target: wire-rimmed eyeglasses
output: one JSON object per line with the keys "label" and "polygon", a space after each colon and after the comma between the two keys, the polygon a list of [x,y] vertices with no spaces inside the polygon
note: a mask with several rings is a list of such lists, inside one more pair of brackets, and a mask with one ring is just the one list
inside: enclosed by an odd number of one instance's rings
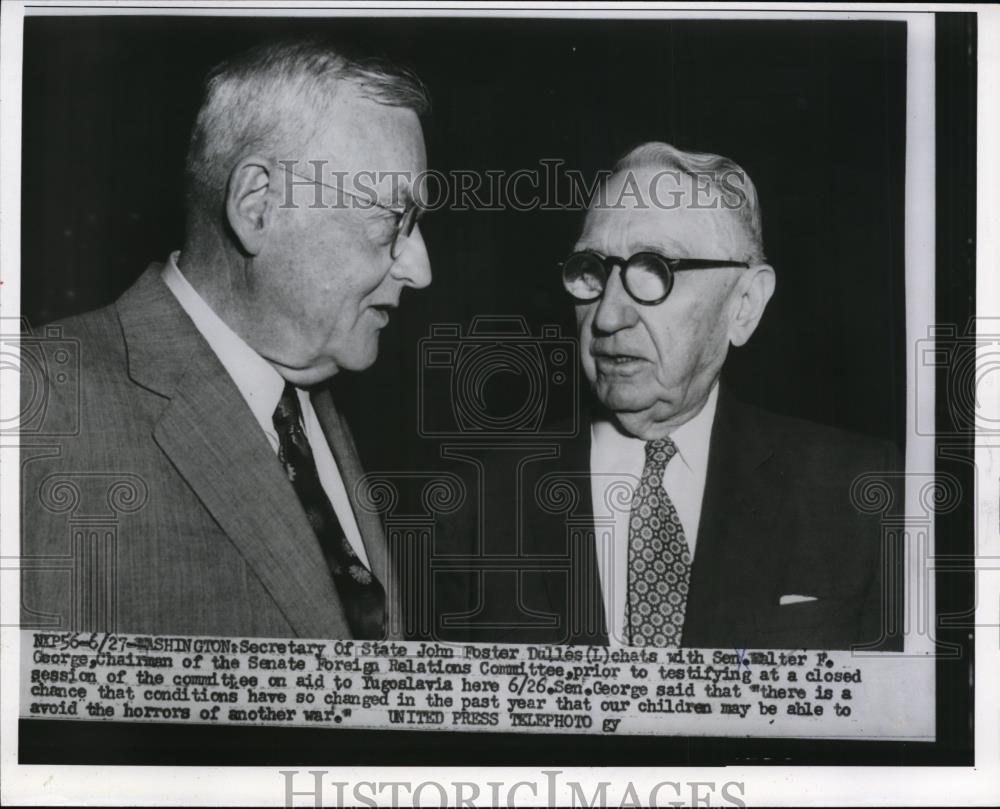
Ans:
{"label": "wire-rimmed eyeglasses", "polygon": [[354,192],[340,185],[330,184],[304,175],[289,168],[280,161],[279,166],[288,173],[298,178],[339,192],[364,203],[364,207],[376,207],[393,214],[396,218],[395,228],[390,248],[390,255],[393,260],[397,259],[402,251],[405,240],[409,238],[418,221],[425,211],[412,199],[402,208],[382,204],[370,195],[365,195]]}

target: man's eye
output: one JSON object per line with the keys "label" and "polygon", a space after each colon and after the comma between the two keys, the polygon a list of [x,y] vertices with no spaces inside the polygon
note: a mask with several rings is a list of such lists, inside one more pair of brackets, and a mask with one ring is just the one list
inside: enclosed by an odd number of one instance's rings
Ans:
{"label": "man's eye", "polygon": [[377,217],[373,218],[374,228],[377,232],[377,238],[389,241],[393,239],[399,220],[399,215],[393,212],[382,210]]}

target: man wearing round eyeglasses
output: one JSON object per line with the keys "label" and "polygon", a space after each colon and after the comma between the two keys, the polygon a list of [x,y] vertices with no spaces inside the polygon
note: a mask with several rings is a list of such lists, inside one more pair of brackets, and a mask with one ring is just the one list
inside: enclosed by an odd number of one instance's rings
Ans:
{"label": "man wearing round eyeglasses", "polygon": [[635,646],[809,647],[844,648],[856,643],[899,644],[883,632],[881,536],[878,520],[853,506],[850,487],[857,476],[894,469],[893,448],[872,440],[763,412],[736,402],[719,382],[727,352],[750,340],[775,289],[775,272],[765,260],[759,206],[754,184],[740,167],[722,156],[684,152],[666,144],[650,142],[626,154],[591,205],[572,255],[562,265],[563,285],[574,300],[583,370],[594,395],[589,454],[592,502],[607,505],[611,485],[623,478],[631,481],[631,503],[614,511],[614,541],[598,543],[595,557],[607,630],[612,641]]}
{"label": "man wearing round eyeglasses", "polygon": [[[774,291],[776,275],[764,256],[759,206],[754,185],[739,166],[724,157],[682,151],[664,143],[648,143],[631,150],[597,189],[572,252],[560,265],[562,282],[575,308],[581,363],[592,395],[582,429],[545,453],[541,444],[506,482],[495,475],[481,505],[485,518],[462,510],[439,524],[444,545],[476,537],[476,554],[517,553],[518,571],[494,570],[474,554],[463,608],[441,617],[441,627],[463,623],[464,639],[512,642],[607,644],[636,647],[783,648],[901,648],[901,634],[888,618],[898,618],[901,592],[881,565],[898,572],[898,547],[883,544],[880,509],[866,508],[857,480],[887,496],[898,482],[894,448],[879,441],[763,411],[738,402],[719,380],[728,351],[750,340]],[[500,516],[516,512],[515,538]],[[552,442],[570,430],[552,430]]]}
{"label": "man wearing round eyeglasses", "polygon": [[[215,67],[208,77],[186,160],[187,210],[184,245],[161,265],[154,265],[112,306],[63,322],[64,336],[79,341],[81,361],[79,402],[48,402],[53,419],[60,407],[78,408],[79,430],[58,440],[58,455],[48,464],[27,464],[23,487],[26,554],[97,561],[98,567],[75,577],[85,589],[74,594],[62,575],[25,575],[25,625],[42,616],[58,616],[59,628],[177,634],[381,638],[397,636],[399,623],[385,537],[378,518],[358,505],[356,487],[363,473],[353,442],[326,383],[342,372],[364,370],[376,360],[379,337],[406,288],[421,289],[431,282],[430,265],[407,182],[426,169],[421,119],[430,107],[425,87],[413,74],[380,58],[350,53],[317,40],[295,40],[256,47]],[[46,504],[46,476],[81,470],[93,481],[128,487],[121,505],[113,546],[90,549],[68,545],[70,514]]]}

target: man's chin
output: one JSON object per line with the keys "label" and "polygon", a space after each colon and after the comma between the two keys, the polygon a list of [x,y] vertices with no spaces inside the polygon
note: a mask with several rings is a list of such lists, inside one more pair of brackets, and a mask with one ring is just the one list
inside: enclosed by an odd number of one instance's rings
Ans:
{"label": "man's chin", "polygon": [[287,381],[300,388],[309,388],[327,381],[337,374],[340,369],[337,365],[323,365],[304,369],[284,369],[281,374]]}
{"label": "man's chin", "polygon": [[672,408],[661,399],[649,396],[626,395],[627,392],[618,388],[604,396],[598,391],[598,399],[626,434],[645,440],[651,440],[664,437],[676,426],[672,418]]}
{"label": "man's chin", "polygon": [[327,358],[314,363],[307,368],[286,368],[282,370],[282,374],[287,380],[300,387],[310,387],[327,381],[342,371],[358,372],[366,370],[374,364],[377,358],[378,351],[377,344],[372,350],[355,354],[346,354],[333,358]]}
{"label": "man's chin", "polygon": [[600,379],[595,387],[596,398],[607,410],[615,414],[624,413],[639,413],[647,410],[657,405],[658,401],[655,395],[643,390],[637,385],[633,385],[617,381],[613,384],[601,384]]}
{"label": "man's chin", "polygon": [[374,340],[372,345],[368,346],[363,350],[334,361],[334,366],[340,369],[355,372],[365,371],[374,365],[378,356],[378,341]]}
{"label": "man's chin", "polygon": [[675,425],[669,422],[665,422],[656,418],[654,411],[652,409],[638,412],[615,412],[614,416],[618,423],[619,428],[628,435],[647,441],[662,438],[670,434]]}

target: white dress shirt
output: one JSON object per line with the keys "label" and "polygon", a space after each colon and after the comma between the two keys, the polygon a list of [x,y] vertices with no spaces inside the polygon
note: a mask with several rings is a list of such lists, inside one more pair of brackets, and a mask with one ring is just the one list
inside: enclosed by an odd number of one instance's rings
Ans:
{"label": "white dress shirt", "polygon": [[[162,272],[162,278],[218,358],[245,400],[276,454],[279,448],[279,440],[273,425],[273,415],[284,389],[285,381],[273,366],[258,354],[225,324],[184,277],[178,266],[179,251],[174,251],[166,262]],[[313,454],[320,482],[354,551],[365,565],[369,564],[359,529],[339,470],[319,423],[307,392],[297,388],[303,420],[303,429]]]}
{"label": "white dress shirt", "polygon": [[[623,645],[627,598],[628,566],[628,536],[631,499],[645,464],[645,441],[623,433],[613,421],[602,420],[592,423],[590,463],[597,547],[597,560],[610,644]],[[716,383],[702,409],[695,417],[672,431],[670,436],[677,448],[677,453],[666,466],[663,481],[664,488],[676,509],[693,559],[695,551],[707,470],[710,439],[717,405],[718,387]]]}

